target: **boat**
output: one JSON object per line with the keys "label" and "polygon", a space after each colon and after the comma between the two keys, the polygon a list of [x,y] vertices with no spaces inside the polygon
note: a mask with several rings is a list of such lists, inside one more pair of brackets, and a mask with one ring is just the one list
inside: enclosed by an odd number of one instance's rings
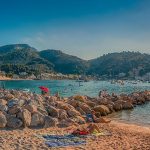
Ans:
{"label": "boat", "polygon": [[27,88],[23,89],[20,91],[26,92],[30,92],[30,89],[25,89]]}

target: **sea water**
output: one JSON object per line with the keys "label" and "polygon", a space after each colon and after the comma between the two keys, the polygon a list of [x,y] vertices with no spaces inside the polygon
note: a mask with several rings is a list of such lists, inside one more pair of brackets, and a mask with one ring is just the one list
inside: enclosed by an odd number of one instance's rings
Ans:
{"label": "sea water", "polygon": [[[123,93],[131,93],[135,91],[137,91],[150,90],[150,83],[137,82],[137,84],[131,82],[126,81],[124,85],[116,84],[111,84],[111,82],[107,81],[96,81],[82,82],[80,83],[74,80],[19,80],[17,81],[0,81],[0,85],[2,83],[4,84],[6,89],[19,89],[21,90],[26,89],[30,89],[31,92],[40,93],[40,89],[37,87],[41,86],[45,86],[49,88],[52,95],[56,93],[57,92],[59,92],[61,96],[66,97],[67,97],[78,94],[82,95],[86,95],[94,97],[98,96],[99,91],[104,89],[108,91],[109,94],[113,93],[113,92],[118,94]],[[111,115],[114,119],[118,119],[124,121],[148,125],[150,125],[150,103],[140,106],[138,106],[131,110],[127,110],[118,112]]]}

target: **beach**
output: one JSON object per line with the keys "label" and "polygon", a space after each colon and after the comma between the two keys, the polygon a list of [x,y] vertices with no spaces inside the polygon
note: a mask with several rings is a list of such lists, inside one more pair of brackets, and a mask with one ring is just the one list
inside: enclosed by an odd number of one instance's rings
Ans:
{"label": "beach", "polygon": [[0,81],[3,80],[1,81],[6,80],[11,80],[11,78],[4,76],[0,76]]}
{"label": "beach", "polygon": [[[71,147],[57,148],[55,149],[64,150],[116,150],[150,150],[150,129],[149,127],[145,127],[139,126],[132,124],[119,123],[119,122],[112,121],[110,124],[96,124],[98,125],[100,129],[109,131],[112,135],[108,136],[104,136],[90,137],[86,139],[86,145],[75,146]],[[36,129],[29,129],[29,128],[13,130],[0,130],[0,149],[3,150],[34,150],[47,150],[52,149],[54,148],[49,148],[45,143],[44,139],[39,137],[39,135],[54,134],[71,133],[74,129],[78,128],[75,126],[70,126],[72,127],[64,128],[58,128]],[[82,125],[85,126],[87,125]]]}
{"label": "beach", "polygon": [[[132,110],[138,105],[145,105],[149,103],[150,97],[150,91],[135,92],[131,94],[125,95],[108,95],[102,98],[94,98],[86,96],[77,95],[63,99],[58,96],[43,95],[27,92],[16,90],[8,90],[0,89],[0,150],[43,150],[54,149],[66,150],[64,149],[73,150],[134,150],[150,150],[150,126],[148,126],[123,123],[116,121],[112,118],[108,118],[109,114],[123,110]],[[99,129],[94,128],[90,133],[89,124],[95,125]],[[73,135],[71,134],[78,129],[81,131],[79,135]],[[47,141],[50,146],[49,148],[46,143]],[[48,134],[48,139],[42,136],[47,136]],[[66,139],[67,135],[70,137]],[[83,133],[86,136],[82,136]],[[108,120],[111,119],[111,122]],[[46,90],[46,88],[42,87]],[[52,138],[52,134],[54,137]]]}

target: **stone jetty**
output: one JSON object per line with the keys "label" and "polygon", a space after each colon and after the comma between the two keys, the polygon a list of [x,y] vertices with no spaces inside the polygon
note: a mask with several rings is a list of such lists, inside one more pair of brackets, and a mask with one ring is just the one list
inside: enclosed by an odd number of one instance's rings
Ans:
{"label": "stone jetty", "polygon": [[38,94],[14,90],[5,90],[1,89],[0,92],[0,128],[11,128],[15,129],[23,127],[39,127],[43,128],[56,127],[66,127],[70,126],[74,124],[85,124],[86,122],[85,114],[90,113],[94,109],[96,117],[105,116],[116,111],[127,109],[133,109],[137,105],[141,105],[149,101],[150,101],[150,91],[135,92],[127,95],[128,94],[112,95],[108,95],[104,97],[96,98],[85,96],[76,95],[71,97],[66,98],[62,98],[53,96],[42,96]]}

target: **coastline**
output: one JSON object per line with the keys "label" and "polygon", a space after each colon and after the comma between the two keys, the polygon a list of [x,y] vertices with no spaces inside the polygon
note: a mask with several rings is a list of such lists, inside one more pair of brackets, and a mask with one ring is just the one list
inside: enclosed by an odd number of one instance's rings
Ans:
{"label": "coastline", "polygon": [[[150,136],[150,128],[146,127],[139,126],[134,124],[129,124],[113,121],[109,124],[103,124],[101,123],[97,124],[101,130],[105,130],[109,131],[113,135],[109,136],[98,136],[96,137],[94,136],[86,139],[86,145],[83,145],[71,147],[57,148],[60,150],[81,150],[79,149],[86,150],[99,150],[97,149],[106,150],[116,150],[116,149],[120,150],[124,149],[125,150],[139,150],[137,149],[144,150],[149,150],[150,146],[149,138]],[[39,137],[39,135],[56,134],[58,135],[71,133],[74,129],[78,128],[78,126],[70,126],[72,127],[64,128],[57,128],[37,129],[32,129],[28,128],[15,130],[0,130],[0,136],[1,134],[0,143],[0,149],[3,150],[10,149],[8,150],[25,149],[39,150],[43,149],[45,150],[54,149],[52,148],[47,147],[43,138]],[[81,126],[87,127],[87,124]]]}
{"label": "coastline", "polygon": [[11,78],[5,77],[0,76],[0,81],[2,81],[13,80]]}

